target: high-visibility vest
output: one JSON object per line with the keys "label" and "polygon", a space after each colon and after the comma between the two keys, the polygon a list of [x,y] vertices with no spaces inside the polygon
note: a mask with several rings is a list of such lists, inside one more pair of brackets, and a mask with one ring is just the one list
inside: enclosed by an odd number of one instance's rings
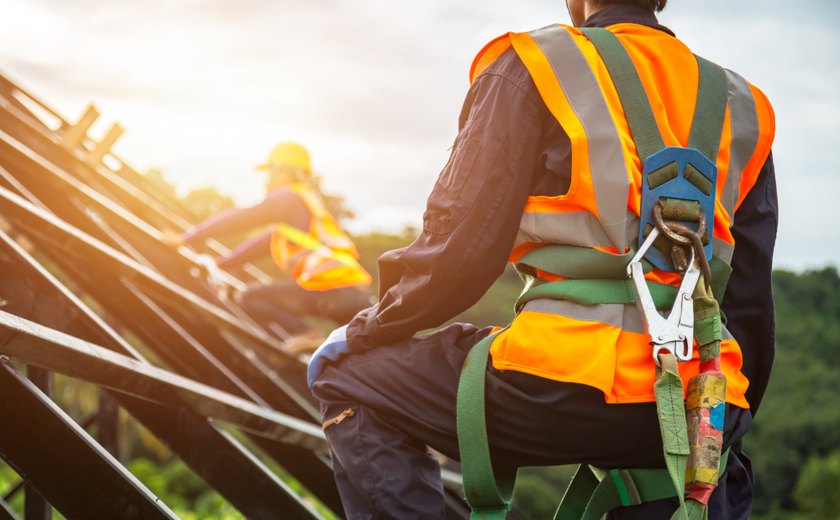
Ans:
{"label": "high-visibility vest", "polygon": [[[569,137],[571,144],[571,185],[565,196],[529,196],[509,261],[514,263],[528,252],[548,244],[584,246],[612,253],[626,253],[638,235],[642,167],[622,106],[607,69],[592,43],[575,27],[554,25],[528,33],[509,33],[490,42],[477,56],[471,69],[471,82],[511,46],[527,68],[545,105]],[[492,365],[499,370],[515,370],[554,380],[588,385],[602,390],[608,403],[652,402],[655,371],[648,338],[635,306],[620,304],[583,305],[564,300],[538,299],[527,302],[509,327],[498,334],[491,347]],[[772,108],[762,92],[735,73],[727,70],[728,105],[716,163],[718,176],[712,237],[714,256],[728,264],[736,247],[731,231],[734,215],[754,184],[770,152],[775,126]],[[628,52],[638,72],[666,146],[687,146],[698,88],[697,59],[683,43],[663,31],[626,22],[609,27]],[[745,393],[749,382],[741,370],[743,360],[739,345],[724,326],[720,365],[727,379],[727,402],[747,409]],[[680,364],[680,374],[685,384],[699,372],[699,357],[696,348],[693,360]],[[648,280],[674,285],[679,284],[679,274],[653,270],[645,276]],[[539,271],[535,276],[551,281],[559,278]]]}
{"label": "high-visibility vest", "polygon": [[353,243],[334,218],[325,208],[319,197],[309,185],[302,183],[295,183],[286,188],[295,193],[304,203],[310,214],[309,228],[305,231],[285,223],[274,226],[271,244],[272,257],[280,269],[292,276],[298,285],[306,290],[321,291],[353,286],[369,285],[372,277],[357,261],[359,255]]}

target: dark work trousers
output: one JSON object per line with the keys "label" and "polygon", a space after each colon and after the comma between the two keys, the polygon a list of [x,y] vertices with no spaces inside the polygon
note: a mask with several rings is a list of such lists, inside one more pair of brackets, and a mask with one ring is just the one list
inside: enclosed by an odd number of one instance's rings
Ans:
{"label": "dark work trousers", "polygon": [[[457,385],[463,363],[470,348],[491,331],[464,324],[454,324],[430,334],[346,357],[336,366],[328,366],[311,390],[320,402],[324,422],[351,408],[355,413],[325,428],[338,485],[348,519],[419,519],[444,518],[444,503],[438,462],[427,453],[426,445],[458,461],[459,457],[455,417]],[[660,435],[654,403],[628,404],[606,404],[602,391],[583,385],[557,382],[517,372],[496,370],[489,366],[486,385],[486,412],[492,463],[497,468],[585,463],[607,468],[664,467]],[[747,519],[752,504],[752,476],[748,459],[741,453],[731,453],[726,474],[712,498],[710,519]],[[668,519],[676,506],[673,500],[627,508],[611,513],[610,519]],[[751,423],[750,411],[728,406],[724,438],[726,446],[738,443]]]}
{"label": "dark work trousers", "polygon": [[255,319],[264,324],[274,321],[290,334],[299,334],[312,330],[304,317],[308,316],[328,319],[340,324],[348,323],[359,311],[372,305],[369,286],[353,286],[322,291],[304,290],[292,280],[282,280],[267,284],[250,284],[239,296],[240,303]]}

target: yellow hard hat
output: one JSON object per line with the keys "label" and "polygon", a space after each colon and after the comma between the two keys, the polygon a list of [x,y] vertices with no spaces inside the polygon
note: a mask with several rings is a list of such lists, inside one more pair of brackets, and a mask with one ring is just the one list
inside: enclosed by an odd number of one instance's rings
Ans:
{"label": "yellow hard hat", "polygon": [[298,167],[310,173],[310,156],[307,150],[302,145],[291,142],[283,142],[276,145],[270,153],[266,162],[256,167],[259,170],[270,170],[275,167],[284,165]]}

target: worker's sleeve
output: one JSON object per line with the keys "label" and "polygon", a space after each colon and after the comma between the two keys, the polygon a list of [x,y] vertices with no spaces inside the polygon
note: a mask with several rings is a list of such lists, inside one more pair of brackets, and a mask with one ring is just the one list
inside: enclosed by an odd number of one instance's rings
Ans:
{"label": "worker's sleeve", "polygon": [[754,415],[767,387],[775,352],[775,329],[774,306],[771,284],[772,260],[777,231],[778,209],[774,164],[771,153],[764,165],[755,185],[747,195],[736,213],[732,230],[736,246],[731,265],[733,270],[722,304],[722,309],[727,318],[727,327],[741,346],[744,362],[742,370],[750,382],[746,395]]}
{"label": "worker's sleeve", "polygon": [[354,317],[347,331],[350,349],[360,351],[412,336],[418,331],[437,326],[473,305],[486,291],[503,271],[522,216],[524,205],[535,183],[535,164],[539,155],[541,124],[539,117],[539,100],[505,77],[489,73],[489,69],[474,82],[461,113],[461,127],[448,162],[441,173],[427,202],[422,234],[408,247],[384,253],[379,259],[380,302]]}
{"label": "worker's sleeve", "polygon": [[233,269],[253,260],[264,257],[270,254],[271,250],[271,239],[273,232],[269,231],[252,238],[242,243],[226,254],[221,256],[217,260],[218,266],[225,269]]}
{"label": "worker's sleeve", "polygon": [[256,205],[245,208],[233,208],[208,219],[189,230],[183,236],[184,242],[188,244],[199,243],[207,238],[224,236],[243,232],[273,223],[285,222],[305,230],[308,222],[308,211],[304,204],[296,194],[290,190],[280,189],[270,193],[263,201]]}

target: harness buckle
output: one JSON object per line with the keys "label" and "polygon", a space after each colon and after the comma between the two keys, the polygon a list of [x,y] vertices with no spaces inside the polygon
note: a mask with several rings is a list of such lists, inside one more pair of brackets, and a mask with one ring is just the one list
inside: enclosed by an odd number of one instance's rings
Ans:
{"label": "harness buckle", "polygon": [[675,300],[666,318],[657,310],[644,276],[642,259],[660,233],[659,227],[654,227],[628,265],[627,274],[632,281],[636,299],[636,303],[646,331],[651,337],[652,354],[655,364],[660,367],[659,355],[664,350],[674,355],[678,361],[689,361],[693,355],[694,325],[694,313],[692,295],[701,275],[701,271],[696,260],[696,253],[692,247],[687,269],[684,274]]}

